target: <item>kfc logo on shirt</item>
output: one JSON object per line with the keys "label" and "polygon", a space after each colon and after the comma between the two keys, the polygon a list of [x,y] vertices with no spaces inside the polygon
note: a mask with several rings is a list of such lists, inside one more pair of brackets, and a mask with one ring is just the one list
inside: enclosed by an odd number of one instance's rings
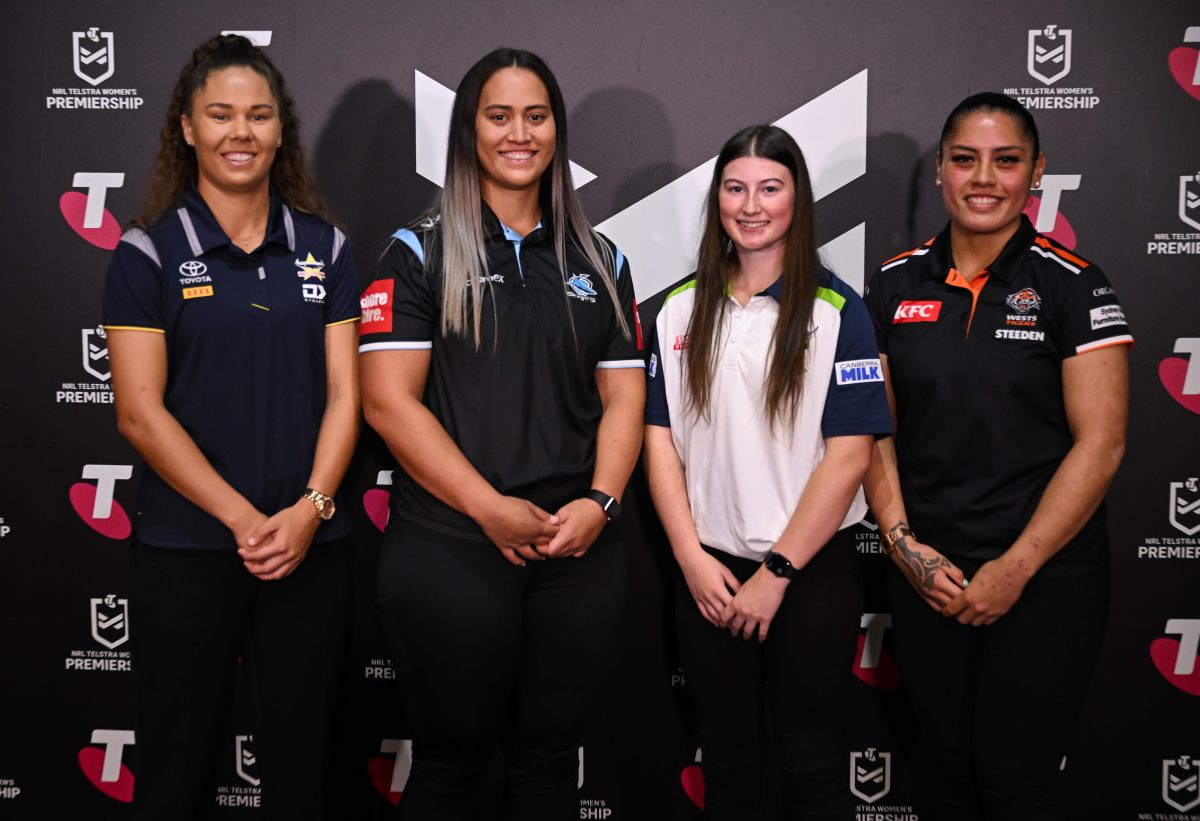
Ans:
{"label": "kfc logo on shirt", "polygon": [[1163,677],[1179,689],[1192,695],[1200,696],[1200,665],[1197,658],[1200,647],[1200,619],[1187,619],[1177,618],[1167,620],[1164,632],[1169,636],[1178,636],[1178,638],[1161,637],[1154,640],[1150,647],[1150,654],[1155,667]]}
{"label": "kfc logo on shirt", "polygon": [[130,803],[133,797],[134,776],[127,766],[122,763],[124,749],[135,744],[135,733],[129,730],[95,729],[91,736],[91,744],[100,746],[86,746],[79,751],[78,760],[81,770],[90,783],[107,796],[123,803]]}
{"label": "kfc logo on shirt", "polygon": [[70,487],[69,496],[72,507],[80,518],[95,531],[111,539],[120,540],[128,538],[132,530],[129,517],[114,497],[116,482],[131,479],[133,469],[131,465],[108,465],[92,464],[83,466],[82,478],[96,480],[96,484],[78,482]]}
{"label": "kfc logo on shirt", "polygon": [[939,318],[942,301],[910,301],[906,300],[900,303],[893,318],[893,324],[897,324],[917,322],[936,322]]}

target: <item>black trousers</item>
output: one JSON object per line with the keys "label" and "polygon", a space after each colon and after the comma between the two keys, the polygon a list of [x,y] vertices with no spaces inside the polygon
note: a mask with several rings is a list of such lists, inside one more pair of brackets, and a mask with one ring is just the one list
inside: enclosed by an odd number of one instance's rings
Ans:
{"label": "black trousers", "polygon": [[578,818],[578,749],[586,724],[607,681],[621,627],[626,586],[626,562],[621,541],[612,526],[606,527],[584,558],[551,559],[514,567],[489,543],[451,537],[395,519],[381,547],[378,586],[379,608],[394,658],[402,659],[415,724],[412,768],[398,811],[403,819],[463,819],[475,816],[485,772],[499,744],[505,757],[504,818],[525,820]]}
{"label": "black trousers", "polygon": [[[851,819],[853,810],[846,782],[847,747],[845,732],[851,688],[851,671],[862,610],[862,594],[856,570],[854,536],[845,530],[836,534],[790,583],[764,643],[742,639],[712,625],[702,617],[680,573],[677,580],[675,601],[678,644],[689,696],[696,709],[705,783],[705,814],[708,819],[745,821],[764,817],[767,791],[763,774],[766,761],[766,732],[774,733],[784,778],[785,803],[790,819]],[[744,583],[759,567],[760,563],[708,549]],[[770,727],[764,722],[769,707]]]}
{"label": "black trousers", "polygon": [[[903,684],[920,722],[915,765],[921,821],[1001,821],[1060,821],[1066,817],[1060,803],[1062,761],[1101,647],[1109,598],[1108,570],[1081,576],[1033,577],[1012,609],[991,626],[967,627],[932,610],[909,586],[898,570],[887,574],[893,621],[893,639]],[[969,577],[976,568],[962,567]]]}
{"label": "black trousers", "polygon": [[261,582],[246,571],[235,551],[168,549],[134,543],[132,550],[131,634],[136,701],[135,753],[137,762],[134,804],[136,818],[175,821],[207,817],[214,805],[217,763],[234,760],[235,742],[229,731],[231,705],[239,656],[246,667],[253,720],[251,746],[262,788],[262,816],[266,819],[326,819],[326,789],[330,761],[333,711],[343,670],[349,594],[349,539],[312,546],[306,559],[286,579]]}

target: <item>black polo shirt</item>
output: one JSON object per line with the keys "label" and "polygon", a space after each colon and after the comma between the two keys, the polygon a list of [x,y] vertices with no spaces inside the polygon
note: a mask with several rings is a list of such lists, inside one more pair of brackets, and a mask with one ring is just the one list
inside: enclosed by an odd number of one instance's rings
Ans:
{"label": "black polo shirt", "polygon": [[[169,369],[164,402],[217,472],[265,515],[272,515],[301,497],[311,472],[317,436],[326,405],[325,328],[358,319],[356,270],[342,232],[318,218],[289,209],[272,193],[266,237],[261,247],[248,255],[231,243],[194,187],[146,232],[133,227],[123,235],[110,264],[104,288],[103,321],[107,329],[137,329],[165,334]],[[237,546],[228,528],[168,486],[149,466],[138,493],[136,535],[145,544],[165,547],[231,549]],[[347,536],[351,527],[339,501],[337,515],[318,529],[315,543]]]}
{"label": "black polo shirt", "polygon": [[[1073,442],[1063,403],[1062,360],[1108,346],[1134,342],[1115,292],[1100,269],[1038,233],[1026,218],[996,260],[969,285],[952,265],[949,227],[924,245],[886,262],[870,280],[866,297],[882,353],[888,357],[897,415],[895,442],[908,521],[920,539],[955,560],[979,563],[995,558],[1009,548],[1028,523],[1046,487]],[[1094,570],[1107,562],[1103,503],[1086,525],[1043,569],[1058,575]]]}
{"label": "black polo shirt", "polygon": [[[607,288],[579,249],[568,244],[566,276],[560,271],[550,230],[540,226],[524,237],[500,223],[485,205],[484,226],[489,281],[472,285],[472,294],[483,293],[480,350],[475,350],[473,336],[444,336],[441,332],[440,226],[434,219],[415,230],[397,230],[362,298],[360,351],[432,349],[423,401],[479,473],[500,493],[523,498],[552,513],[591,488],[597,428],[603,410],[594,375],[596,368],[644,368],[630,269],[621,252],[609,242],[616,261],[618,299],[631,336],[623,338]],[[400,470],[392,494],[392,518],[401,517],[446,534],[483,540],[484,533],[472,520],[432,496]]]}

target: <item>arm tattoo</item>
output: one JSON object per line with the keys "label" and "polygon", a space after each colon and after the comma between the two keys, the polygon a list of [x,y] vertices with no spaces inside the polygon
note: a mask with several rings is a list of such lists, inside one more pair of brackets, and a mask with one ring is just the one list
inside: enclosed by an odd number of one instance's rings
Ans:
{"label": "arm tattoo", "polygon": [[936,572],[941,569],[950,566],[949,561],[940,555],[935,558],[926,558],[908,548],[907,539],[903,539],[896,546],[901,554],[900,568],[911,584],[922,596],[928,597],[931,592]]}

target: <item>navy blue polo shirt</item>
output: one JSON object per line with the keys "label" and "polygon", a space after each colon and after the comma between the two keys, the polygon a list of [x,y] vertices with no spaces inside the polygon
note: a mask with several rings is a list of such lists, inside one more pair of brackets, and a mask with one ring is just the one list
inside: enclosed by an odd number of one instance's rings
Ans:
{"label": "navy blue polo shirt", "polygon": [[[598,425],[603,409],[595,379],[597,368],[644,368],[632,281],[624,255],[609,242],[617,273],[617,301],[630,333],[623,337],[608,290],[578,247],[568,243],[565,274],[560,271],[551,230],[540,225],[524,237],[501,223],[485,204],[483,229],[488,266],[485,281],[473,284],[472,295],[483,293],[480,350],[475,349],[473,336],[444,336],[441,331],[440,223],[431,219],[416,231],[397,230],[363,296],[360,351],[432,349],[423,401],[474,467],[500,493],[529,500],[550,513],[591,488]],[[487,538],[473,520],[435,498],[402,471],[397,471],[392,497],[392,521],[409,520],[448,535],[481,540]]]}
{"label": "navy blue polo shirt", "polygon": [[[866,298],[882,353],[888,357],[897,419],[895,445],[908,521],[920,539],[956,561],[983,563],[1004,553],[1024,530],[1056,470],[1073,444],[1063,398],[1062,361],[1110,346],[1132,344],[1133,338],[1114,289],[1100,268],[1042,235],[1023,216],[1020,227],[992,263],[969,283],[956,269],[951,254],[950,227],[921,246],[887,261],[870,280]],[[1103,503],[1087,523],[1040,571],[1043,575],[1067,575],[1097,570],[1108,562]]]}
{"label": "navy blue polo shirt", "polygon": [[[357,273],[342,232],[317,217],[291,210],[272,193],[265,241],[249,254],[232,244],[194,187],[146,231],[134,227],[124,234],[111,261],[104,288],[103,323],[108,330],[134,329],[165,334],[169,367],[164,402],[217,472],[260,511],[269,516],[297,502],[311,473],[318,432],[326,404],[325,328],[358,319]],[[183,497],[147,466],[139,492],[135,530],[139,541],[161,547],[232,549],[237,546],[231,532],[213,517]],[[349,520],[339,499],[335,518],[319,527],[313,542],[330,541],[350,533]]]}

